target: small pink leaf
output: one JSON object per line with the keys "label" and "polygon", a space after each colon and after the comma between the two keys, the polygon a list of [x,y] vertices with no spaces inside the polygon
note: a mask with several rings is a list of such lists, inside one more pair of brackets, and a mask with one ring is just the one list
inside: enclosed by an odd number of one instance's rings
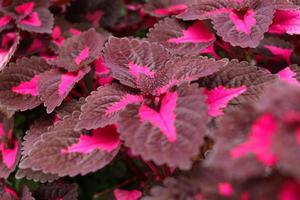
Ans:
{"label": "small pink leaf", "polygon": [[39,26],[37,27],[41,26],[42,23],[37,12],[34,12],[19,21],[20,24],[32,26]]}
{"label": "small pink leaf", "polygon": [[207,96],[208,112],[210,116],[216,117],[224,114],[223,109],[226,108],[227,105],[230,100],[237,97],[243,93],[247,90],[247,87],[245,86],[241,86],[237,88],[226,88],[223,86],[219,86],[211,90],[205,90],[204,93]]}
{"label": "small pink leaf", "polygon": [[1,17],[0,20],[0,30],[8,24],[10,23],[11,19],[11,17],[7,15],[5,15]]}
{"label": "small pink leaf", "polygon": [[189,2],[186,0],[162,0],[158,1],[148,1],[144,7],[145,12],[151,15],[151,16],[160,17],[164,17],[172,15],[176,15],[181,13],[185,11],[187,7],[186,3]]}
{"label": "small pink leaf", "polygon": [[269,31],[271,33],[279,34],[283,34],[286,33],[291,35],[296,34],[300,34],[300,11],[296,9],[293,9],[289,10],[276,10],[272,25],[270,26]]}
{"label": "small pink leaf", "polygon": [[295,85],[300,87],[300,83],[299,82],[296,78],[297,77],[297,73],[293,71],[288,67],[286,67],[286,68],[282,70],[279,72],[278,73],[279,78],[283,80],[284,81],[285,81],[290,84]]}
{"label": "small pink leaf", "polygon": [[15,9],[15,11],[19,14],[23,15],[27,15],[31,13],[35,5],[35,3],[33,2],[28,2],[26,3],[22,3],[24,4],[18,5]]}
{"label": "small pink leaf", "polygon": [[141,192],[137,190],[133,190],[131,191],[119,189],[115,189],[114,191],[114,195],[116,199],[117,200],[137,200],[142,196],[142,192]]}

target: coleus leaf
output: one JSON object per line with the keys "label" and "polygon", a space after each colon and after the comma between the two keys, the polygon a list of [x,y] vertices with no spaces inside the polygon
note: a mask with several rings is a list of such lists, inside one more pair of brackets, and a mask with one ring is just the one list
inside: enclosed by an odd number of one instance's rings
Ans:
{"label": "coleus leaf", "polygon": [[6,29],[9,28],[9,25],[12,20],[12,18],[8,15],[4,15],[0,14],[0,32],[1,32]]}
{"label": "coleus leaf", "polygon": [[0,103],[10,109],[15,110],[20,110],[22,111],[34,108],[41,104],[41,102],[38,96],[38,82],[41,74],[51,67],[42,59],[37,57],[33,57],[29,58],[24,57],[17,60],[16,63],[11,63],[8,67],[4,69],[0,75]]}
{"label": "coleus leaf", "polygon": [[138,200],[142,195],[142,193],[140,191],[136,190],[129,191],[120,189],[115,189],[114,191],[114,195],[116,199],[117,200]]}
{"label": "coleus leaf", "polygon": [[14,171],[15,168],[19,159],[20,151],[20,146],[19,141],[15,138],[14,137],[12,133],[13,129],[13,124],[12,119],[8,119],[2,116],[0,116],[0,170],[0,177],[3,178],[7,178],[12,171]]}
{"label": "coleus leaf", "polygon": [[86,98],[86,103],[81,107],[82,112],[80,116],[80,119],[75,128],[79,130],[84,129],[92,129],[96,128],[103,127],[109,124],[115,124],[117,121],[120,112],[124,111],[124,110],[128,104],[134,104],[143,102],[143,97],[135,92],[131,89],[121,85],[116,84],[106,85],[108,86],[99,87],[97,91],[92,92],[91,95]]}
{"label": "coleus leaf", "polygon": [[162,68],[155,73],[153,77],[142,76],[138,82],[138,87],[141,88],[142,92],[146,94],[150,94],[159,95],[164,93],[173,87],[177,85],[177,86],[185,82],[191,82],[203,77],[210,75],[218,71],[228,64],[226,63],[230,62],[226,59],[216,61],[215,59],[210,59],[206,57],[184,56],[177,56],[167,61],[163,68]]}
{"label": "coleus leaf", "polygon": [[33,195],[36,199],[45,200],[55,199],[56,200],[77,200],[78,198],[78,185],[76,184],[56,183],[54,184],[55,183],[51,184],[48,184],[40,186],[33,194]]}
{"label": "coleus leaf", "polygon": [[153,16],[158,17],[163,17],[171,15],[176,15],[181,13],[184,12],[187,7],[186,2],[189,2],[185,0],[159,0],[161,1],[153,0],[155,1],[150,1],[145,4],[144,8],[145,12]]}
{"label": "coleus leaf", "polygon": [[279,78],[284,81],[290,84],[295,85],[299,87],[300,87],[300,81],[299,83],[300,77],[300,68],[299,66],[294,64],[287,67],[279,72],[278,73]]}
{"label": "coleus leaf", "polygon": [[96,60],[100,56],[103,46],[105,38],[102,34],[96,32],[95,29],[90,29],[87,31],[83,32],[79,35],[74,36],[65,40],[62,46],[58,51],[58,57],[48,61],[48,62],[57,66],[65,69],[71,72],[77,71]]}
{"label": "coleus leaf", "polygon": [[203,142],[203,138],[206,133],[206,123],[208,119],[206,106],[204,101],[204,97],[199,89],[194,86],[189,87],[183,86],[172,92],[168,92],[159,100],[160,104],[156,109],[144,103],[140,105],[129,105],[124,112],[121,113],[118,123],[121,136],[125,143],[131,150],[133,154],[141,155],[144,160],[153,160],[157,165],[167,164],[171,167],[178,167],[182,169],[189,169],[192,163],[190,159],[199,152],[199,147]]}
{"label": "coleus leaf", "polygon": [[263,37],[264,33],[267,32],[269,27],[272,22],[275,7],[272,0],[245,0],[241,1],[221,0],[212,1],[208,0],[203,1],[191,1],[188,5],[188,7],[184,13],[177,16],[180,18],[186,20],[196,20],[211,19],[215,29],[218,35],[222,37],[224,41],[229,42],[232,46],[251,47],[253,48],[258,46],[259,42]]}
{"label": "coleus leaf", "polygon": [[199,53],[210,45],[215,41],[215,37],[201,21],[197,21],[190,25],[179,20],[172,18],[167,18],[160,21],[154,25],[154,28],[150,29],[148,36],[149,41],[153,42],[157,42],[161,44],[174,54],[182,55],[193,54],[201,54]]}
{"label": "coleus leaf", "polygon": [[58,106],[60,105],[67,96],[71,90],[72,90],[76,83],[80,81],[90,70],[90,69],[91,68],[87,67],[75,72],[66,72],[63,70],[57,68],[53,69],[50,70],[41,74],[40,79],[38,85],[39,93],[44,104],[47,108],[47,112],[50,113]]}
{"label": "coleus leaf", "polygon": [[1,180],[0,185],[0,199],[7,200],[18,200],[19,198],[17,192],[3,181],[4,180]]}
{"label": "coleus leaf", "polygon": [[23,16],[18,17],[17,20],[17,24],[18,28],[19,28],[26,31],[40,33],[51,33],[52,31],[53,26],[54,22],[54,18],[52,14],[48,9],[44,8],[36,8],[38,9],[34,9],[30,14]]}
{"label": "coleus leaf", "polygon": [[28,188],[27,186],[23,186],[21,189],[20,194],[20,199],[23,200],[35,200],[32,194]]}
{"label": "coleus leaf", "polygon": [[[38,120],[31,126],[29,131],[27,131],[25,137],[24,135],[24,140],[22,144],[22,160],[26,159],[29,155],[35,143],[39,141],[41,138],[43,133],[47,132],[50,127],[53,126],[54,122],[52,118],[45,119],[41,118],[43,119]],[[42,182],[42,183],[47,182],[51,182],[59,178],[59,176],[55,174],[48,173],[44,173],[41,171],[35,171],[30,168],[22,168],[18,170],[16,174],[16,178],[19,179],[26,177],[26,179]]]}
{"label": "coleus leaf", "polygon": [[2,33],[1,37],[0,56],[0,71],[2,71],[5,67],[15,52],[20,41],[20,37],[18,33],[14,32],[4,32],[6,33]]}
{"label": "coleus leaf", "polygon": [[[231,94],[234,96],[229,96],[224,103],[218,105],[214,105],[208,101],[210,111],[212,116],[218,116],[223,114],[223,111],[219,108],[225,108],[228,102],[230,107],[244,103],[249,102],[256,101],[260,96],[264,90],[265,86],[271,84],[275,80],[276,76],[270,74],[267,70],[253,66],[249,66],[248,62],[239,62],[236,60],[231,60],[228,64],[219,71],[209,76],[203,78],[198,81],[201,87],[204,87],[211,92],[215,91],[221,88],[222,89],[219,94],[217,95],[221,95],[226,93]],[[236,91],[237,93],[230,93]],[[207,98],[212,98],[211,96]],[[223,89],[226,88],[225,91]]]}
{"label": "coleus leaf", "polygon": [[276,13],[275,11],[273,22],[270,27],[269,30],[270,33],[278,34],[282,34],[286,33],[290,35],[296,34],[300,34],[300,27],[299,29],[300,23],[300,10],[298,9],[284,9],[282,10],[276,10]]}
{"label": "coleus leaf", "polygon": [[[19,168],[30,168],[35,171],[41,171],[44,173],[58,174],[60,176],[65,176],[67,175],[72,177],[79,174],[84,175],[90,172],[93,172],[109,164],[118,152],[120,143],[119,137],[115,127],[113,125],[98,129],[92,131],[90,135],[83,135],[82,133],[74,131],[75,126],[78,122],[79,112],[75,111],[72,116],[65,117],[62,121],[59,122],[42,135],[41,139],[35,143],[28,156],[21,161]],[[48,152],[50,148],[52,152]]]}
{"label": "coleus leaf", "polygon": [[110,69],[112,77],[118,80],[123,84],[131,87],[136,88],[136,84],[142,74],[151,78],[157,70],[162,68],[166,62],[171,56],[167,50],[162,46],[156,43],[151,43],[143,40],[123,38],[119,39],[120,38],[110,37],[108,42],[105,47],[104,52],[104,62],[106,66]]}

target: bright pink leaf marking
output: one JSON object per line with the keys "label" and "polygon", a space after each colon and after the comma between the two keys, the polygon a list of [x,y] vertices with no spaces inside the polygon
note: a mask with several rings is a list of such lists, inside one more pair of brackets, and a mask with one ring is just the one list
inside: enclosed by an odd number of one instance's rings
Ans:
{"label": "bright pink leaf marking", "polygon": [[16,93],[24,95],[38,96],[39,95],[38,90],[38,84],[40,77],[39,75],[35,75],[30,81],[22,82],[17,86],[12,87],[11,90]]}
{"label": "bright pink leaf marking", "polygon": [[31,26],[35,26],[37,27],[42,25],[42,23],[39,17],[39,14],[36,12],[34,12],[32,13],[26,17],[24,19],[20,20],[20,24],[22,24]]}
{"label": "bright pink leaf marking", "polygon": [[228,197],[232,195],[233,193],[233,188],[231,184],[227,182],[222,182],[224,183],[219,183],[218,186],[219,194],[223,196]]}
{"label": "bright pink leaf marking", "polygon": [[63,96],[68,90],[70,86],[76,82],[78,78],[82,75],[83,72],[81,71],[77,71],[79,72],[68,72],[62,75],[61,78],[61,79],[58,89],[59,96]]}
{"label": "bright pink leaf marking", "polygon": [[5,131],[4,128],[3,123],[0,123],[0,139],[5,135]]}
{"label": "bright pink leaf marking", "polygon": [[51,34],[54,43],[59,46],[62,46],[63,42],[65,39],[62,35],[61,28],[59,26],[55,26],[53,29],[52,34],[52,36]]}
{"label": "bright pink leaf marking", "polygon": [[213,117],[220,116],[224,114],[223,110],[222,109],[226,107],[228,104],[228,102],[234,98],[235,98],[244,93],[247,89],[247,87],[246,86],[242,86],[237,88],[225,88],[224,86],[220,86],[216,88],[215,88],[212,90],[205,90],[204,93],[207,97],[207,101],[206,102],[208,105],[208,114]]}
{"label": "bright pink leaf marking", "polygon": [[295,77],[296,77],[296,73],[292,71],[289,67],[286,67],[286,68],[282,70],[279,72],[278,73],[279,78],[288,83],[293,85],[298,86],[300,87],[300,84]]}
{"label": "bright pink leaf marking", "polygon": [[210,54],[216,59],[220,59],[220,57],[216,52],[214,48],[214,44],[211,44],[211,45],[207,47],[207,48],[202,50],[200,53],[203,54]]}
{"label": "bright pink leaf marking", "polygon": [[160,15],[165,16],[174,14],[175,15],[179,14],[185,11],[187,7],[186,5],[182,4],[178,4],[176,5],[172,5],[166,8],[161,8],[154,10],[154,13]]}
{"label": "bright pink leaf marking", "polygon": [[69,31],[73,36],[78,35],[82,34],[81,33],[81,31],[77,29],[73,28],[70,28]]}
{"label": "bright pink leaf marking", "polygon": [[274,15],[273,22],[269,29],[269,31],[270,33],[281,34],[285,33],[290,34],[300,34],[300,10],[277,10]]}
{"label": "bright pink leaf marking", "polygon": [[89,59],[90,51],[88,47],[85,47],[79,54],[75,59],[75,63],[78,65],[80,65],[82,61],[86,60],[88,57]]}
{"label": "bright pink leaf marking", "polygon": [[95,73],[98,75],[105,75],[109,73],[110,71],[105,65],[102,57],[99,57],[94,63],[95,69]]}
{"label": "bright pink leaf marking", "polygon": [[28,49],[27,51],[29,52],[33,52],[37,50],[40,50],[44,48],[44,45],[42,41],[40,40],[42,39],[36,38],[35,37],[32,43]]}
{"label": "bright pink leaf marking", "polygon": [[114,191],[114,195],[116,199],[117,200],[138,200],[142,195],[142,193],[141,192],[137,190],[133,190],[131,191],[119,189],[115,189]]}
{"label": "bright pink leaf marking", "polygon": [[2,160],[4,164],[5,164],[7,168],[11,169],[14,165],[16,161],[17,156],[19,148],[18,149],[18,144],[16,140],[13,140],[13,147],[12,149],[8,148],[5,148],[5,144],[3,143],[0,144],[0,152],[2,152]]}
{"label": "bright pink leaf marking", "polygon": [[143,101],[143,97],[139,95],[135,95],[127,94],[119,101],[115,103],[108,107],[105,113],[105,115],[109,115],[113,113],[117,112],[125,108],[128,104],[132,104],[141,102]]}
{"label": "bright pink leaf marking", "polygon": [[9,16],[4,16],[0,18],[0,27],[4,27],[5,26],[11,21],[11,17]]}
{"label": "bright pink leaf marking", "polygon": [[153,77],[154,73],[150,71],[150,69],[146,66],[140,66],[136,64],[131,62],[131,63],[128,64],[129,68],[131,74],[138,79],[140,75],[140,73],[150,77]]}
{"label": "bright pink leaf marking", "polygon": [[188,29],[183,31],[183,36],[178,38],[171,38],[166,42],[177,43],[175,44],[184,43],[199,43],[208,42],[214,40],[215,38],[214,34],[210,33],[206,26],[200,21],[196,21],[192,26],[188,27]]}
{"label": "bright pink leaf marking", "polygon": [[300,198],[300,184],[298,182],[291,180],[286,182],[285,182],[281,188],[280,192],[279,193],[279,200],[299,200]]}
{"label": "bright pink leaf marking", "polygon": [[248,35],[251,34],[251,29],[256,23],[255,15],[256,13],[252,10],[247,10],[247,12],[242,16],[241,16],[235,12],[231,12],[230,14],[230,18],[234,24],[236,28],[237,31],[240,32],[248,34]]}
{"label": "bright pink leaf marking", "polygon": [[22,4],[16,7],[15,9],[18,14],[27,15],[31,13],[35,5],[35,3],[33,2],[29,2]]}
{"label": "bright pink leaf marking", "polygon": [[16,199],[20,199],[19,198],[17,194],[14,190],[9,187],[5,186],[4,189],[5,193],[7,193],[16,198]]}
{"label": "bright pink leaf marking", "polygon": [[147,121],[151,123],[154,126],[160,129],[163,134],[167,137],[170,142],[175,142],[176,138],[176,131],[175,124],[176,114],[175,116],[176,103],[178,96],[176,92],[172,92],[174,93],[167,93],[163,98],[161,102],[161,106],[159,112],[156,111],[144,104],[140,107],[139,112],[139,116],[142,122]]}
{"label": "bright pink leaf marking", "polygon": [[262,116],[252,125],[252,127],[251,132],[247,141],[236,146],[230,151],[230,154],[233,159],[237,159],[242,157],[250,153],[254,153],[259,161],[266,165],[267,166],[273,166],[276,162],[276,158],[271,149],[272,138],[275,133],[277,128],[276,123],[271,114],[266,114]]}
{"label": "bright pink leaf marking", "polygon": [[108,152],[111,152],[118,147],[119,143],[120,145],[119,135],[114,125],[110,125],[103,128],[96,129],[92,131],[92,135],[81,135],[79,139],[78,143],[74,144],[70,146],[66,149],[62,149],[60,153],[79,153],[86,154],[90,153],[96,149]]}
{"label": "bright pink leaf marking", "polygon": [[268,45],[264,45],[264,47],[268,49],[273,55],[282,57],[289,65],[291,61],[290,60],[292,53],[292,49],[286,49],[274,46]]}

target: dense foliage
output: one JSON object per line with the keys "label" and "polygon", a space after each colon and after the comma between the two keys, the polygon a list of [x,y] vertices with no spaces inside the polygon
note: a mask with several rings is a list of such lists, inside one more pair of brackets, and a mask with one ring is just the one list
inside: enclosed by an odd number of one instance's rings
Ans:
{"label": "dense foliage", "polygon": [[1,0],[0,9],[0,200],[100,200],[104,199],[129,200],[219,200],[223,199],[242,200],[300,200],[300,2],[296,0],[94,0]]}

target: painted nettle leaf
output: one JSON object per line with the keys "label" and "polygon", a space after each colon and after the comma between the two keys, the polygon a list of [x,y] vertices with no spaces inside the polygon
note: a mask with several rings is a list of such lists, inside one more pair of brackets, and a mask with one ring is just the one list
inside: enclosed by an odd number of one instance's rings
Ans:
{"label": "painted nettle leaf", "polygon": [[209,200],[300,200],[300,195],[300,36],[300,0],[292,0],[109,0],[1,0],[0,8],[0,200]]}

